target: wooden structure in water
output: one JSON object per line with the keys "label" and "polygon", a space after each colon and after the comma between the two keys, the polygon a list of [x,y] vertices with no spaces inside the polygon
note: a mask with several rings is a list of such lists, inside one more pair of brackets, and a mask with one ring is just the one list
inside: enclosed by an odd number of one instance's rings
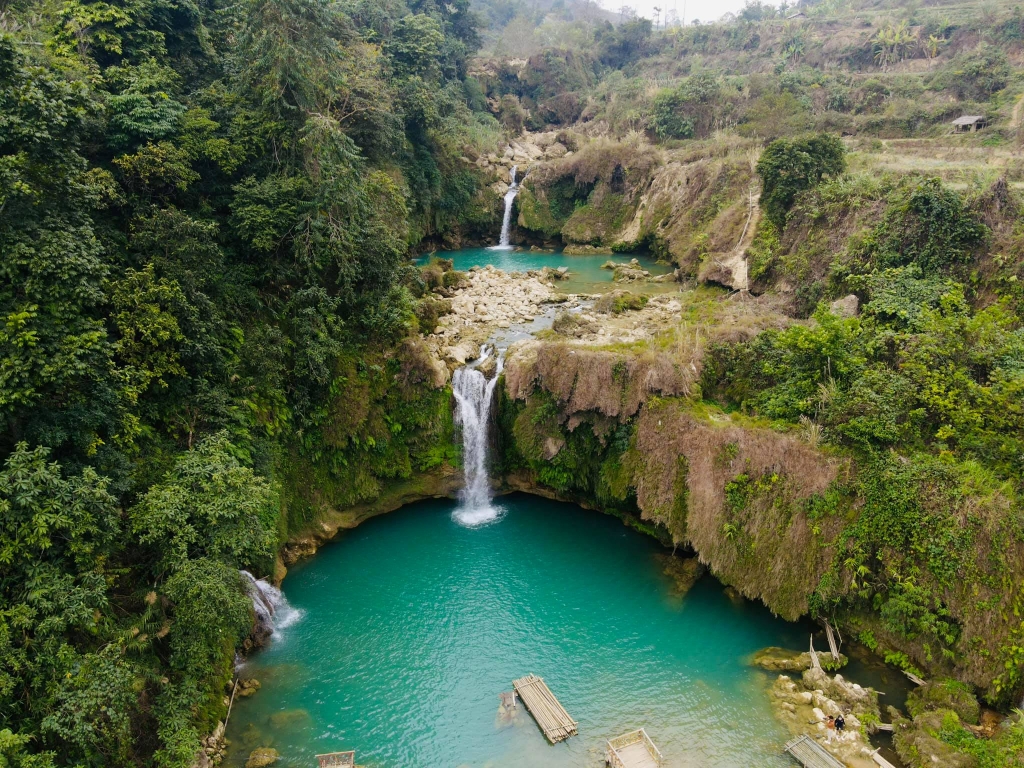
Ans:
{"label": "wooden structure in water", "polygon": [[872,760],[881,768],[896,768],[888,760],[879,754],[880,749],[875,749],[871,754]]}
{"label": "wooden structure in water", "polygon": [[802,735],[786,743],[784,750],[792,756],[806,768],[845,768],[845,764],[830,754],[810,736]]}
{"label": "wooden structure in water", "polygon": [[319,764],[319,768],[355,768],[355,751],[347,751],[345,752],[339,752],[316,755]]}
{"label": "wooden structure in water", "polygon": [[654,743],[647,734],[644,728],[639,729],[619,736],[608,741],[608,748],[606,762],[612,768],[659,768],[662,764],[662,755]]}
{"label": "wooden structure in water", "polygon": [[513,689],[535,720],[550,743],[554,744],[577,734],[577,722],[573,720],[552,693],[541,677],[531,674],[513,681]]}

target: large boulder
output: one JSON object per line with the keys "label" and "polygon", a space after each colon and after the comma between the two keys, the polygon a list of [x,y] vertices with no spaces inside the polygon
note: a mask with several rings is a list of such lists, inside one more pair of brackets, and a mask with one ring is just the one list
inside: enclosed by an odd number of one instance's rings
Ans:
{"label": "large boulder", "polygon": [[851,294],[834,301],[830,303],[830,312],[834,315],[843,318],[855,317],[859,311],[859,300],[856,295]]}

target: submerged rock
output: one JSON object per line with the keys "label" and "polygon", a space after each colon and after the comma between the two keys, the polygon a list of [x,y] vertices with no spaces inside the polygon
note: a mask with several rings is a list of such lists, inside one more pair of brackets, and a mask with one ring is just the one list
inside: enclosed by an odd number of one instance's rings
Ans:
{"label": "submerged rock", "polygon": [[706,571],[706,567],[695,557],[684,558],[673,555],[662,555],[663,573],[674,581],[673,595],[679,597],[685,596]]}
{"label": "submerged rock", "polygon": [[265,768],[276,763],[279,760],[280,756],[277,750],[269,747],[261,747],[252,751],[248,759],[245,764],[245,768]]}
{"label": "submerged rock", "polygon": [[309,718],[309,713],[306,709],[297,708],[272,714],[269,718],[270,725],[276,729],[281,729],[290,727]]}
{"label": "submerged rock", "polygon": [[239,682],[236,696],[243,698],[248,697],[256,693],[260,689],[261,685],[260,680],[253,678],[240,680]]}
{"label": "submerged rock", "polygon": [[[800,652],[773,646],[758,651],[751,659],[751,665],[770,671],[783,672],[802,672],[809,669],[813,666],[809,651]],[[819,661],[826,669],[838,669],[844,667],[848,662],[848,658],[841,653],[838,662],[833,661],[830,652],[818,652]]]}

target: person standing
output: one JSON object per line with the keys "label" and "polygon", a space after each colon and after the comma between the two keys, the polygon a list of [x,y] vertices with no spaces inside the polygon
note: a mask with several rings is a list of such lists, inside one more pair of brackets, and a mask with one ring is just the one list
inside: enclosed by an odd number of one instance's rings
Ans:
{"label": "person standing", "polygon": [[826,723],[826,743],[832,743],[836,736],[836,723],[833,716],[828,716]]}

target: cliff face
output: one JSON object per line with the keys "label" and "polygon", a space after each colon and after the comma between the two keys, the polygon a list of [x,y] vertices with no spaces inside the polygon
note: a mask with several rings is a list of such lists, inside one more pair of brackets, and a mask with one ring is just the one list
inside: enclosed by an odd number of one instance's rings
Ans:
{"label": "cliff face", "polygon": [[[752,142],[732,140],[699,149],[669,150],[653,147],[638,138],[629,142],[571,134],[567,140],[576,150],[554,156],[539,149],[531,153],[530,170],[517,203],[519,232],[547,240],[558,238],[568,246],[588,245],[625,252],[645,248],[680,267],[684,275],[734,288],[746,288],[746,274],[737,274],[730,263],[745,251],[755,231],[757,210],[754,168],[758,150]],[[524,134],[517,145],[531,147],[534,135]]]}
{"label": "cliff face", "polygon": [[513,351],[507,364],[502,418],[506,471],[517,473],[517,484],[523,488],[523,472],[540,486],[620,512],[631,513],[660,529],[673,544],[691,548],[719,579],[791,620],[808,612],[810,595],[829,567],[832,554],[822,542],[827,533],[810,522],[805,510],[850,468],[848,459],[825,455],[798,438],[695,402],[697,361],[681,361],[665,354],[610,351],[558,343],[539,343]]}
{"label": "cliff face", "polygon": [[[827,616],[895,663],[933,675],[952,675],[975,686],[992,700],[1019,700],[1019,691],[1006,689],[1007,669],[1015,668],[1021,569],[1024,541],[1012,533],[1014,517],[1002,496],[986,495],[966,483],[953,493],[937,479],[897,476],[899,468],[880,470],[845,451],[820,446],[812,425],[779,425],[724,411],[701,399],[702,346],[671,347],[663,338],[631,345],[550,338],[513,348],[509,355],[499,413],[500,467],[508,487],[562,498],[634,520],[638,527],[674,545],[691,548],[716,577],[790,621],[807,614]],[[877,494],[887,486],[895,493],[918,494],[930,527],[932,514],[948,521],[948,540],[920,551],[902,546],[885,522],[886,500]],[[940,547],[959,576],[945,583],[929,574]],[[900,619],[892,611],[902,607],[910,616],[938,616],[938,629]],[[926,589],[936,604],[915,607],[914,599]]]}

